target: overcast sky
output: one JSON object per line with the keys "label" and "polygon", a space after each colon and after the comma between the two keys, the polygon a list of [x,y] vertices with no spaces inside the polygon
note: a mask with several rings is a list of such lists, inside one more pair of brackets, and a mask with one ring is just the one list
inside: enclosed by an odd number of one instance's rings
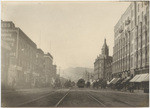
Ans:
{"label": "overcast sky", "polygon": [[55,64],[62,69],[69,67],[78,67],[76,66],[85,67],[92,67],[93,69],[93,64],[97,55],[101,53],[101,48],[103,44],[105,38],[109,47],[109,51],[111,56],[113,54],[114,32],[114,27],[115,25],[129,5],[129,2],[99,2],[101,1],[95,2],[51,2],[2,2],[2,20],[13,21],[16,26],[22,29],[25,33],[29,37],[36,43],[38,47],[42,48],[44,52],[49,52],[53,55]]}

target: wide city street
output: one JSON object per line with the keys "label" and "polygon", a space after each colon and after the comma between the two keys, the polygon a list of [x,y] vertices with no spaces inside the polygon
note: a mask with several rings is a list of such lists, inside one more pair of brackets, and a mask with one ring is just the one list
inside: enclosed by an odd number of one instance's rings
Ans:
{"label": "wide city street", "polygon": [[46,89],[24,90],[23,92],[23,90],[11,92],[6,92],[2,93],[2,106],[13,107],[147,107],[149,104],[149,97],[148,93],[132,93],[126,92],[116,91],[105,89],[93,90],[95,89],[77,88],[73,88],[69,89],[56,89],[58,90],[50,89]]}

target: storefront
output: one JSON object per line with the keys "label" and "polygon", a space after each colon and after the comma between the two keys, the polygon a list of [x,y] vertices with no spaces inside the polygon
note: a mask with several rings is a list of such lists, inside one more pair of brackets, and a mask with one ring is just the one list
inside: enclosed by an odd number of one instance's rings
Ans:
{"label": "storefront", "polygon": [[140,74],[149,73],[149,67],[145,68],[137,69],[135,71],[135,75]]}
{"label": "storefront", "polygon": [[129,85],[129,81],[131,78],[132,77],[127,77],[120,83],[123,85],[123,89],[124,91],[128,90]]}
{"label": "storefront", "polygon": [[133,84],[135,90],[143,90],[147,89],[146,92],[148,92],[149,84],[149,73],[145,73],[143,74],[138,74],[133,77],[130,81],[131,84]]}

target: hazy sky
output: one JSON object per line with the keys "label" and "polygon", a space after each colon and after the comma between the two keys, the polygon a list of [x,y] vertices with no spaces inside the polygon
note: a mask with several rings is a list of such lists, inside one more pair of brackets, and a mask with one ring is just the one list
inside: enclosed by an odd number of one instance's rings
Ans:
{"label": "hazy sky", "polygon": [[36,43],[38,47],[42,48],[44,52],[49,52],[53,55],[55,64],[62,69],[69,67],[74,67],[78,66],[85,67],[93,67],[93,64],[97,55],[101,53],[101,48],[103,44],[105,38],[109,47],[109,51],[111,56],[113,54],[114,32],[114,27],[115,25],[130,3],[128,2],[99,2],[101,1],[95,2],[56,2],[2,2],[2,20],[13,21],[17,27],[21,28],[27,35],[29,37]]}

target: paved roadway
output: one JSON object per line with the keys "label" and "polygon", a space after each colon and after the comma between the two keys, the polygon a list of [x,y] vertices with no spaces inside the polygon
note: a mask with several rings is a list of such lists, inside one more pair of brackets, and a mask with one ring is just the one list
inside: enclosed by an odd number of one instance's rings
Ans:
{"label": "paved roadway", "polygon": [[13,107],[54,107],[52,106],[59,107],[147,107],[149,103],[148,98],[149,100],[149,94],[145,93],[132,93],[115,91],[107,90],[101,90],[83,89],[85,88],[81,89],[75,88],[77,89],[68,89],[52,90],[50,89],[35,91],[36,90],[32,91],[33,90],[26,92],[26,91],[7,93],[2,93],[2,106]]}

